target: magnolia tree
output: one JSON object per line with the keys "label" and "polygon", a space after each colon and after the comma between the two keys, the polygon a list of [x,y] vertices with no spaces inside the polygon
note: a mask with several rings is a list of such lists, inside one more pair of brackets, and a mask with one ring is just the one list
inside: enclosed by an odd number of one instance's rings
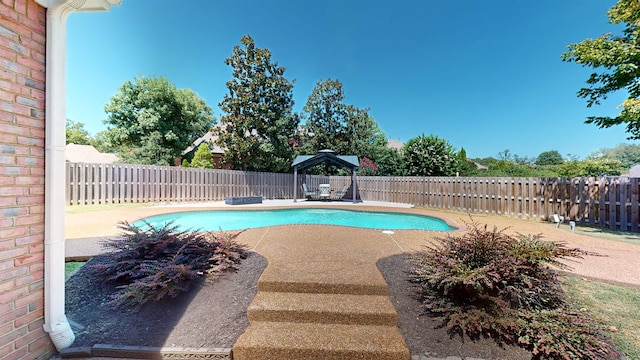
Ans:
{"label": "magnolia tree", "polygon": [[220,122],[217,144],[225,149],[224,161],[234,169],[258,171],[285,172],[291,171],[291,163],[293,159],[293,145],[300,118],[293,112],[293,82],[284,77],[285,69],[272,60],[272,55],[269,50],[256,47],[253,39],[247,35],[242,37],[240,46],[235,46],[231,55],[225,62],[233,71],[233,79],[225,83],[229,91],[219,105],[223,113]]}

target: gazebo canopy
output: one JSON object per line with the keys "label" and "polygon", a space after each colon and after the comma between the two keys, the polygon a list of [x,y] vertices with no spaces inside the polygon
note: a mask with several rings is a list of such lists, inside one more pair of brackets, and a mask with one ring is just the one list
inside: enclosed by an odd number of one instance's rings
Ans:
{"label": "gazebo canopy", "polygon": [[356,201],[356,184],[355,177],[356,171],[359,166],[359,161],[357,156],[353,155],[336,155],[333,150],[326,149],[320,151],[315,155],[298,155],[293,161],[292,166],[294,169],[294,202],[297,201],[297,178],[298,170],[304,170],[306,169],[322,163],[329,162],[339,166],[347,168],[351,170],[352,178],[352,197],[354,204]]}
{"label": "gazebo canopy", "polygon": [[342,167],[348,168],[355,171],[359,166],[359,161],[357,156],[353,155],[336,155],[333,150],[326,149],[320,151],[315,155],[299,155],[293,160],[292,167],[303,170],[325,162],[330,162]]}

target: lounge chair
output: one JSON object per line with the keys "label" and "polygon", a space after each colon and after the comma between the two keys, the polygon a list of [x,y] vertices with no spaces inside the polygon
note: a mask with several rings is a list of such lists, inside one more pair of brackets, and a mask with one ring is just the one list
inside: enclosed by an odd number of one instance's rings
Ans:
{"label": "lounge chair", "polygon": [[334,198],[337,199],[342,199],[346,193],[347,191],[348,185],[344,185],[342,189],[334,192]]}
{"label": "lounge chair", "polygon": [[313,198],[317,197],[317,192],[315,191],[310,191],[308,188],[306,183],[303,183],[302,185],[304,193],[305,198],[310,200]]}
{"label": "lounge chair", "polygon": [[563,223],[565,218],[564,217],[557,214],[554,214],[550,216],[550,220],[557,226],[555,227],[559,227],[561,223]]}

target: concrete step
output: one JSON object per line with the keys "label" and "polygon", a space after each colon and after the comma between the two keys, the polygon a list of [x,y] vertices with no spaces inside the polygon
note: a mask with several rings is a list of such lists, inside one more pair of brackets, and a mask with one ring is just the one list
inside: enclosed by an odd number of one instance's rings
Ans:
{"label": "concrete step", "polygon": [[296,264],[296,268],[290,265],[279,266],[270,263],[259,279],[258,286],[258,291],[308,293],[342,294],[365,295],[387,295],[387,284],[374,263],[366,263],[354,264],[336,260],[330,264],[311,261]]}
{"label": "concrete step", "polygon": [[298,282],[276,281],[259,281],[258,286],[258,291],[279,292],[302,293],[337,294],[370,295],[387,295],[387,287],[373,284],[343,283],[319,282]]}
{"label": "concrete step", "polygon": [[246,332],[238,339],[233,349],[233,360],[295,359],[297,360],[312,359],[336,360],[341,359],[385,360],[410,360],[410,354],[402,337],[395,326],[329,324],[277,322],[259,322],[252,322]]}
{"label": "concrete step", "polygon": [[278,292],[266,292],[260,291],[248,308],[248,317],[250,321],[285,322],[324,323],[364,325],[378,325],[397,326],[397,314],[387,295],[359,295],[337,294],[290,293]]}

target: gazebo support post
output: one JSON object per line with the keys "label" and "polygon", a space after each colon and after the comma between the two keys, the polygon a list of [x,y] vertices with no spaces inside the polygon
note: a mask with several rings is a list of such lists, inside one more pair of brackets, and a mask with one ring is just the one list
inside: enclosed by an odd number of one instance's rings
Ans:
{"label": "gazebo support post", "polygon": [[293,192],[294,202],[297,202],[297,180],[298,168],[296,165],[294,168],[294,187]]}
{"label": "gazebo support post", "polygon": [[352,174],[352,200],[355,205],[356,202],[356,180],[356,169],[354,168],[353,167],[351,172]]}

